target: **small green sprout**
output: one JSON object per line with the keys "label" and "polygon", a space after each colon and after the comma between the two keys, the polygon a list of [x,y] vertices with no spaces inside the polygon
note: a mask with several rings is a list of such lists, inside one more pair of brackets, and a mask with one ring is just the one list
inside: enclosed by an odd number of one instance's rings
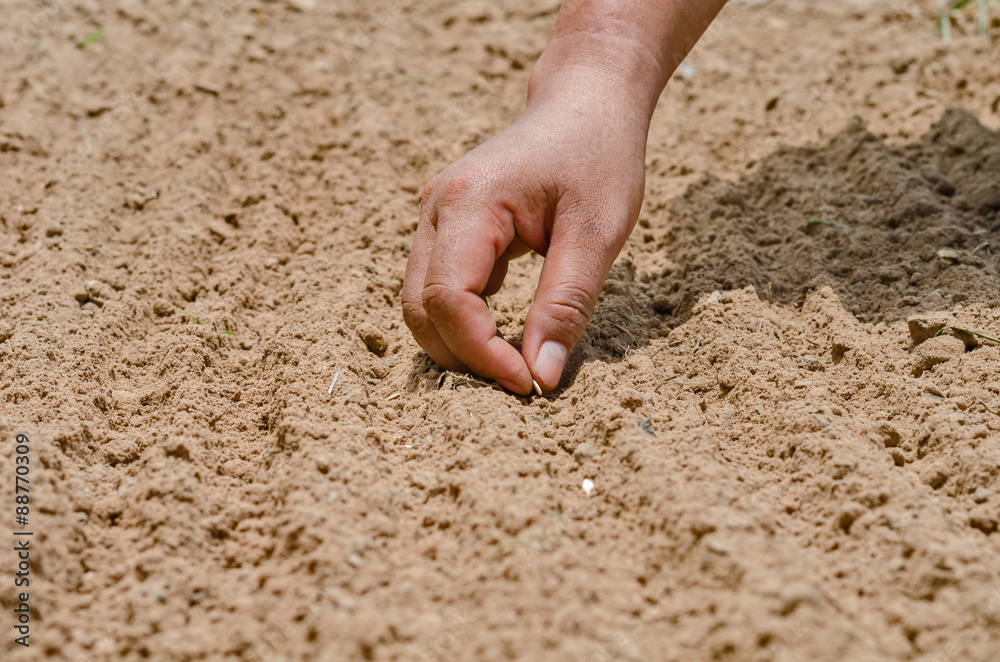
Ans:
{"label": "small green sprout", "polygon": [[84,49],[91,45],[100,43],[107,27],[102,25],[94,32],[90,34],[77,44],[78,48]]}
{"label": "small green sprout", "polygon": [[819,225],[841,229],[850,229],[849,226],[831,221],[813,218],[814,219],[808,219],[806,223],[807,228],[812,227]]}
{"label": "small green sprout", "polygon": [[182,308],[178,309],[185,315],[192,319],[198,324],[203,324],[203,322],[199,319],[186,310]]}
{"label": "small green sprout", "polygon": [[[188,311],[182,308],[178,308],[182,313],[192,319],[196,323],[200,325],[204,322],[193,315]],[[232,331],[223,331],[218,334],[218,337],[227,336],[234,336],[237,334]]]}

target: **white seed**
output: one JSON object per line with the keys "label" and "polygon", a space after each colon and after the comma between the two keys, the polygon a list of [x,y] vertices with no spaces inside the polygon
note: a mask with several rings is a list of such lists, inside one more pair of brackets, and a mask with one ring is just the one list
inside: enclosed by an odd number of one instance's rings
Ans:
{"label": "white seed", "polygon": [[542,390],[540,386],[537,382],[537,381],[533,380],[533,386],[535,391],[538,396],[542,396],[543,394]]}
{"label": "white seed", "polygon": [[333,390],[339,377],[339,371],[335,373],[335,374],[328,390],[328,395],[332,395]]}
{"label": "white seed", "polygon": [[589,478],[583,480],[582,484],[582,488],[585,492],[588,497],[591,495],[595,487],[594,482]]}

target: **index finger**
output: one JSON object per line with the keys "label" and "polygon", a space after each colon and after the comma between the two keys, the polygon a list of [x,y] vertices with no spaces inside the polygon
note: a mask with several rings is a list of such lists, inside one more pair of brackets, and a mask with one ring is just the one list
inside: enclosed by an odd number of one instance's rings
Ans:
{"label": "index finger", "polygon": [[511,391],[526,394],[532,390],[532,377],[522,356],[515,348],[497,334],[497,327],[482,296],[494,267],[515,236],[513,219],[507,211],[498,212],[486,205],[474,201],[450,205],[442,204],[438,209],[435,239],[428,262],[422,295],[423,307],[441,338],[451,352],[474,372],[497,381]]}
{"label": "index finger", "polygon": [[422,298],[428,263],[435,242],[436,232],[436,209],[425,192],[424,199],[421,205],[420,218],[406,268],[402,291],[404,321],[421,347],[430,355],[433,360],[446,369],[459,371],[467,369],[465,365],[453,354],[440,336],[423,307]]}

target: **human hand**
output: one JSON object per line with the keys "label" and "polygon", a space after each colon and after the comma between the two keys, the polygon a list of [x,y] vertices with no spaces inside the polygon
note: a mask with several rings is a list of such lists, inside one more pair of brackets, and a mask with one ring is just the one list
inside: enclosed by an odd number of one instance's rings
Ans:
{"label": "human hand", "polygon": [[[435,361],[448,370],[470,370],[522,395],[531,392],[533,378],[546,391],[557,387],[569,352],[584,333],[606,276],[634,226],[643,197],[645,144],[650,111],[649,104],[634,100],[614,81],[588,70],[561,73],[558,86],[532,89],[527,110],[513,125],[434,176],[424,190],[419,221],[403,284],[403,316],[414,337]],[[501,337],[484,298],[499,291],[507,272],[508,262],[532,249],[545,258],[534,301],[527,314],[520,351]]]}
{"label": "human hand", "polygon": [[[726,0],[564,0],[550,39],[531,75],[527,110],[516,123],[439,173],[425,188],[418,227],[404,279],[403,317],[419,344],[444,368],[459,370],[467,368],[521,394],[530,393],[533,379],[545,389],[557,387],[568,355],[585,330],[605,278],[636,221],[643,194],[645,142],[650,118],[667,80],[724,4]],[[533,304],[527,315],[520,350],[499,336],[485,299],[501,287],[510,260],[532,249],[545,257]]]}

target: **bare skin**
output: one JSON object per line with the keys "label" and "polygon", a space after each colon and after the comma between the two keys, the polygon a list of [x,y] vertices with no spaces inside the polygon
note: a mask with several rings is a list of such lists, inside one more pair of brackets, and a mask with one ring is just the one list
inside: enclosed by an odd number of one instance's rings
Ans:
{"label": "bare skin", "polygon": [[[530,394],[535,380],[546,391],[558,386],[568,355],[586,329],[605,278],[636,222],[643,197],[645,148],[650,119],[666,82],[725,3],[721,0],[566,0],[559,14],[554,31],[530,78],[527,108],[514,124],[446,168],[425,186],[420,217],[404,280],[402,314],[416,340],[438,364],[449,370],[468,370],[496,381],[511,392]],[[484,298],[499,291],[511,260],[532,250],[545,257],[533,304],[528,313],[520,349],[500,337]]]}

